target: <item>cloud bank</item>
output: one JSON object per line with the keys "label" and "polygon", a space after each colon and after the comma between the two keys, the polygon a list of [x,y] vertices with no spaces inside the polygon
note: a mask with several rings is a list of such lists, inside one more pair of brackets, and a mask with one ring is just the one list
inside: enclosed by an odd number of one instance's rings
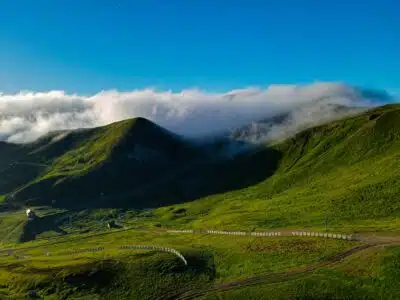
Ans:
{"label": "cloud bank", "polygon": [[[120,92],[115,90],[103,91],[93,95],[87,96],[66,93],[62,91],[38,92],[21,92],[14,94],[0,94],[0,140],[18,143],[30,142],[51,131],[104,125],[117,121],[134,117],[142,117],[147,118],[172,131],[190,137],[196,137],[212,135],[233,130],[257,120],[268,118],[284,113],[304,111],[301,115],[296,116],[296,122],[305,122],[317,117],[321,107],[331,104],[351,106],[369,106],[391,102],[391,98],[384,92],[365,90],[338,83],[315,83],[307,85],[271,85],[266,88],[250,88],[235,90],[224,93],[212,93],[199,90],[185,90],[181,92],[159,91],[149,89]],[[307,115],[309,111],[313,113]]]}
{"label": "cloud bank", "polygon": [[307,104],[300,107],[292,109],[291,111],[264,120],[254,121],[247,125],[232,131],[230,137],[236,140],[244,141],[257,144],[273,141],[274,142],[290,137],[305,129],[332,121],[344,117],[353,115],[361,112],[370,107],[369,103],[365,106],[353,106],[349,107],[327,101],[321,101],[313,103]]}

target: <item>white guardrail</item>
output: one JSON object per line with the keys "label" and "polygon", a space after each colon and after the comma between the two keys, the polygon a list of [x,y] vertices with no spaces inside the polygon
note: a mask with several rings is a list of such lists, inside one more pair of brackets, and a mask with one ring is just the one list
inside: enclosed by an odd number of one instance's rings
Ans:
{"label": "white guardrail", "polygon": [[[215,234],[224,235],[247,236],[258,236],[262,237],[283,236],[303,236],[316,237],[336,239],[354,240],[353,235],[349,235],[336,233],[309,232],[300,231],[286,232],[253,232],[231,231],[209,230],[204,231],[199,231],[199,233]],[[191,234],[197,233],[193,230],[167,230],[168,233],[193,233]]]}
{"label": "white guardrail", "polygon": [[[187,265],[187,261],[181,253],[174,249],[166,247],[149,245],[127,245],[125,246],[121,246],[120,249],[123,250],[146,250],[155,251],[166,252],[174,254],[180,258],[183,261],[185,265]],[[74,255],[83,253],[88,252],[98,252],[103,251],[106,249],[103,247],[99,247],[95,248],[79,249],[63,253],[65,255]]]}
{"label": "white guardrail", "polygon": [[[242,236],[267,237],[288,236],[293,236],[316,237],[333,239],[352,240],[357,240],[356,236],[336,233],[316,232],[301,231],[267,232],[254,232],[232,231],[210,230],[167,230],[166,233],[172,233],[211,234],[225,235]],[[172,248],[157,246],[136,245],[120,246],[120,250],[146,250],[166,252],[171,253],[179,257],[185,265],[187,265],[187,261],[183,255],[178,251]],[[95,248],[78,249],[62,253],[61,255],[74,255],[87,252],[97,252],[104,251],[105,247],[97,247]],[[4,249],[0,251],[0,256],[10,256],[12,255],[18,258],[30,258],[27,256],[20,256],[16,254],[22,251],[18,249]],[[45,251],[45,255],[50,255],[50,252]]]}
{"label": "white guardrail", "polygon": [[334,233],[329,233],[311,232],[306,232],[296,231],[291,233],[293,234],[291,235],[298,236],[304,236],[319,237],[336,239],[353,240],[353,236],[351,235],[342,234]]}
{"label": "white guardrail", "polygon": [[82,249],[78,249],[71,251],[63,253],[65,255],[72,255],[88,252],[97,252],[104,251],[104,247],[99,247],[95,248],[90,248]]}
{"label": "white guardrail", "polygon": [[187,261],[183,255],[178,251],[172,248],[157,246],[136,245],[131,245],[133,246],[121,246],[120,249],[125,250],[145,250],[158,251],[171,253],[179,257],[183,262],[186,266],[188,264]]}
{"label": "white guardrail", "polygon": [[[187,261],[183,255],[178,251],[172,248],[158,246],[146,245],[128,245],[126,246],[121,246],[120,249],[123,250],[144,250],[157,251],[171,253],[175,255],[181,259],[185,265],[188,265]],[[78,249],[72,251],[64,252],[55,255],[75,255],[83,253],[94,252],[101,252],[106,249],[103,247],[98,247],[94,248]],[[31,258],[26,256],[17,255],[18,250],[13,250],[9,249],[0,251],[1,256],[9,256],[13,255],[16,258],[22,259],[23,258]],[[52,252],[46,251],[43,253],[47,256],[51,255]]]}

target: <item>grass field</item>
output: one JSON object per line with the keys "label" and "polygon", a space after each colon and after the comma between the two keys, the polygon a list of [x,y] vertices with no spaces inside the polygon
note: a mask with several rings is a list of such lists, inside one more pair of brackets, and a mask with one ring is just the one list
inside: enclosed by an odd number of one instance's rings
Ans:
{"label": "grass field", "polygon": [[[256,231],[271,229],[310,229],[322,231],[399,236],[400,230],[400,105],[383,107],[355,116],[306,130],[287,140],[261,148],[221,164],[196,165],[199,169],[184,172],[147,188],[139,200],[123,189],[123,204],[132,203],[128,208],[117,205],[91,206],[94,200],[84,202],[84,197],[73,199],[85,208],[51,207],[47,198],[46,206],[33,206],[40,219],[27,223],[24,210],[30,202],[18,197],[19,210],[1,210],[0,215],[0,248],[22,249],[9,257],[6,253],[0,253],[0,294],[7,299],[19,299],[34,289],[43,299],[159,299],[177,292],[201,290],[266,273],[271,274],[302,268],[321,262],[334,255],[356,246],[360,242],[300,237],[279,237],[257,238],[246,236],[235,236],[165,233],[161,229],[204,229]],[[399,246],[372,248],[350,256],[339,262],[296,277],[291,280],[222,292],[212,292],[203,299],[398,299],[400,258]],[[132,130],[132,124],[127,122],[100,129],[82,143],[80,132],[72,136],[78,141],[66,143],[71,146],[63,155],[59,155],[57,145],[52,144],[38,151],[55,158],[40,180],[61,176],[71,181],[63,187],[74,187],[71,198],[80,192],[80,184],[90,182],[92,192],[102,186],[102,181],[91,180],[107,174],[112,177],[126,161],[118,161],[119,148],[125,154],[130,145],[121,147]],[[155,245],[174,248],[182,253],[188,260],[188,268],[173,254],[155,252],[120,250],[123,245]],[[193,179],[208,180],[206,191],[187,193],[180,191],[181,183],[197,172],[201,174]],[[115,220],[123,228],[136,228],[136,230],[117,231],[111,230],[112,234],[90,236],[95,233],[106,233],[106,223]],[[67,252],[77,249],[93,248],[103,246],[105,251],[72,255]],[[152,146],[162,134],[171,143],[166,146],[165,154],[175,147],[168,134],[157,131],[155,138],[148,141]],[[116,149],[106,130],[119,130]],[[46,190],[64,193],[57,184]],[[0,202],[13,203],[13,198],[4,199],[0,196]],[[146,209],[136,207],[136,201],[140,201]],[[123,182],[132,187],[131,177]],[[31,182],[37,193],[41,187]]]}
{"label": "grass field", "polygon": [[[288,140],[274,146],[283,154],[277,170],[270,178],[258,184],[243,189],[210,196],[200,200],[170,207],[164,207],[153,211],[154,219],[166,226],[180,226],[197,228],[250,229],[267,228],[300,227],[324,228],[327,220],[328,228],[350,232],[385,231],[399,231],[400,225],[400,154],[400,106],[391,106],[350,118],[307,130]],[[183,210],[185,214],[175,214],[175,210]]]}
{"label": "grass field", "polygon": [[260,285],[224,292],[216,292],[200,298],[204,300],[223,300],[227,299],[231,300],[246,299],[252,300],[271,299],[394,299],[400,299],[400,284],[398,279],[400,275],[400,247],[398,247],[373,248],[350,257],[346,258],[343,262],[294,279],[278,283]]}
{"label": "grass field", "polygon": [[[327,257],[356,245],[357,242],[303,238],[276,238],[228,237],[223,236],[157,233],[130,231],[126,231],[75,242],[71,236],[65,243],[45,246],[16,253],[20,258],[6,256],[0,257],[0,268],[3,278],[3,292],[20,295],[32,290],[40,289],[43,296],[52,291],[60,296],[55,285],[60,289],[66,278],[84,276],[92,267],[104,272],[113,266],[137,270],[117,275],[107,275],[107,292],[100,287],[93,287],[94,290],[86,290],[82,287],[82,294],[112,295],[118,291],[118,297],[123,297],[122,291],[127,292],[126,299],[133,297],[132,292],[139,293],[136,299],[154,299],[154,293],[172,292],[178,289],[190,289],[205,287],[215,283],[224,282],[260,273],[280,271],[317,262]],[[123,245],[158,245],[172,247],[180,251],[188,259],[189,267],[185,268],[179,259],[170,254],[138,251],[130,251],[118,249]],[[149,279],[148,286],[137,288],[123,286],[114,287],[114,281],[127,281],[139,284],[142,276]],[[69,250],[96,247],[100,245],[105,247],[105,252],[83,253],[72,256],[65,253]],[[62,288],[63,292],[76,288],[73,284],[68,284]],[[168,279],[165,285],[154,288],[158,283],[164,282],[164,276]],[[39,244],[38,242],[23,243],[23,247]],[[168,283],[169,277],[175,284]],[[50,280],[53,276],[56,280],[54,282]],[[44,252],[50,252],[49,257]]]}

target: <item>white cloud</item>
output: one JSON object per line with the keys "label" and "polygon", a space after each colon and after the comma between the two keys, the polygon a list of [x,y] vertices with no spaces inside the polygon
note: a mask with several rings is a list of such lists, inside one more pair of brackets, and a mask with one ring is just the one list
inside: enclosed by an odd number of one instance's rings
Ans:
{"label": "white cloud", "polygon": [[113,90],[100,92],[90,96],[84,96],[73,94],[67,94],[62,91],[38,92],[22,92],[14,94],[0,94],[0,140],[5,140],[11,142],[29,142],[50,131],[56,130],[98,126],[133,117],[145,117],[177,133],[193,137],[213,134],[239,127],[256,120],[273,116],[283,112],[291,111],[305,105],[314,105],[313,111],[318,110],[318,102],[347,105],[369,105],[377,100],[383,100],[372,93],[364,94],[362,90],[338,83],[315,83],[302,86],[290,85],[272,85],[267,88],[249,88],[222,93],[212,93],[199,90],[186,90],[176,93],[169,91],[156,91],[151,89],[137,90],[129,92],[120,92]]}

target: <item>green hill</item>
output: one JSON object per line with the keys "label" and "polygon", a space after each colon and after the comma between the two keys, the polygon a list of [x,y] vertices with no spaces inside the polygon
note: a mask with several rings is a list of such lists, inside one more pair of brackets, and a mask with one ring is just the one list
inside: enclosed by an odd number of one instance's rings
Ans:
{"label": "green hill", "polygon": [[[276,151],[265,149],[255,156],[247,155],[247,150],[241,154],[242,149],[247,149],[245,143],[239,142],[232,143],[222,139],[205,143],[198,143],[186,140],[170,132],[143,118],[138,118],[111,124],[100,128],[53,132],[28,145],[20,145],[4,144],[7,148],[19,150],[19,157],[9,157],[9,162],[4,171],[7,176],[5,181],[0,183],[1,193],[7,196],[6,204],[14,206],[28,206],[47,205],[74,209],[119,207],[124,208],[151,208],[194,200],[209,195],[245,187],[262,180],[275,169],[277,159],[270,160],[270,155],[277,156]],[[243,170],[251,171],[251,176],[244,174]],[[226,178],[222,183],[219,178]]]}
{"label": "green hill", "polygon": [[325,224],[350,231],[355,230],[398,229],[400,212],[400,161],[400,105],[389,105],[372,110],[362,114],[306,130],[283,142],[265,147],[279,152],[277,168],[272,176],[257,184],[247,188],[211,196],[198,201],[173,207],[177,209],[185,208],[186,214],[180,218],[176,218],[167,207],[156,210],[156,219],[161,219],[167,225],[221,228],[254,228],[300,226],[324,228]]}
{"label": "green hill", "polygon": [[[100,205],[106,202],[111,193],[119,193],[157,180],[174,168],[178,168],[199,156],[200,152],[188,142],[143,118],[138,118],[114,123],[104,127],[66,132],[53,133],[29,145],[20,146],[24,153],[19,161],[14,162],[15,167],[8,170],[8,177],[13,186],[9,190],[11,202],[29,205],[54,205],[74,207],[79,205],[84,198],[84,205]],[[24,173],[27,168],[32,168],[37,172]],[[24,180],[18,180],[22,176]]]}
{"label": "green hill", "polygon": [[48,205],[71,208],[153,208],[180,204],[187,212],[182,219],[170,214],[168,207],[158,209],[155,214],[170,225],[190,224],[196,227],[200,224],[231,226],[284,226],[297,224],[322,226],[328,217],[330,224],[358,220],[364,224],[377,218],[386,218],[385,222],[397,222],[399,186],[399,158],[400,110],[399,105],[388,105],[357,115],[306,130],[280,143],[245,151],[233,157],[226,156],[221,160],[221,153],[227,152],[228,146],[241,147],[246,144],[230,144],[222,140],[204,145],[191,143],[142,118],[123,121],[99,128],[53,133],[31,144],[22,146],[2,144],[8,156],[18,155],[19,160],[13,162],[13,168],[7,170],[7,182],[0,185],[2,194],[8,194],[8,203],[23,205]]}
{"label": "green hill", "polygon": [[[306,130],[282,142],[250,148],[245,144],[219,140],[203,144],[190,143],[144,119],[127,120],[99,128],[52,133],[29,145],[1,144],[9,160],[0,161],[7,172],[7,182],[0,185],[6,195],[1,201],[10,206],[44,204],[48,206],[34,208],[39,217],[34,221],[26,221],[24,212],[6,210],[4,205],[0,217],[2,250],[11,247],[18,251],[11,255],[0,251],[0,298],[20,299],[33,292],[44,299],[177,299],[177,294],[198,293],[205,299],[285,299],[289,297],[295,299],[398,299],[400,200],[400,105],[389,105]],[[281,236],[261,237],[206,234],[197,230],[193,233],[166,233],[165,228],[259,231],[278,228],[290,232],[290,228],[362,234],[367,240],[352,241],[300,236]],[[121,245],[159,245],[176,249],[188,259],[188,267],[172,254],[141,251],[121,251]],[[383,240],[369,235],[388,235],[394,242],[376,247],[367,244]],[[93,248],[103,246],[105,251],[72,254],[68,251]],[[105,233],[106,223],[117,219],[123,230],[112,229]]]}

